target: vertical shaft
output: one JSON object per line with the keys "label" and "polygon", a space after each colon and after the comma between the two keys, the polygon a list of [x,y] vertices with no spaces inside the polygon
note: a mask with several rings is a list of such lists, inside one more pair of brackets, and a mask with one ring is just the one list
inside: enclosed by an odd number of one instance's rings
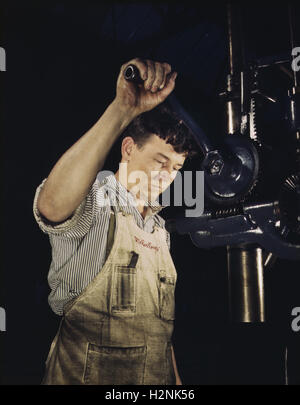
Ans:
{"label": "vertical shaft", "polygon": [[264,291],[263,268],[263,257],[262,250],[258,245],[247,244],[249,245],[229,246],[227,248],[228,280],[229,284],[229,299],[230,317],[233,322],[265,322]]}

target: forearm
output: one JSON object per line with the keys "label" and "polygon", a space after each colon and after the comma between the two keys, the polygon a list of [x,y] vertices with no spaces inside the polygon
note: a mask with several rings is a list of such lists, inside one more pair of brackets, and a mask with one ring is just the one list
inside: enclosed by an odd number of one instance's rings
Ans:
{"label": "forearm", "polygon": [[114,100],[108,107],[100,118],[72,147],[68,149],[55,165],[49,175],[40,194],[38,202],[38,208],[43,215],[53,222],[59,222],[70,216],[75,210],[86,195],[97,174],[102,168],[109,152],[114,143],[129,123],[131,119],[126,112],[121,110]]}
{"label": "forearm", "polygon": [[172,359],[174,371],[176,379],[176,385],[180,385],[182,384],[177,367],[175,355],[173,347],[173,344],[171,347],[172,355]]}

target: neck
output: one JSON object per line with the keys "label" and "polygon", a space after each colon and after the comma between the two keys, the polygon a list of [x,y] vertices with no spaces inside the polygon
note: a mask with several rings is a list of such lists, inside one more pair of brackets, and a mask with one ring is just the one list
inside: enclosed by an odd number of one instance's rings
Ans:
{"label": "neck", "polygon": [[[141,214],[144,219],[146,215],[148,208],[149,207],[145,206],[145,200],[132,193],[131,193],[133,196],[135,200],[137,205],[136,206],[138,210]],[[131,192],[131,190],[135,185],[134,183],[131,188],[130,186],[129,188],[128,177],[125,177],[125,182],[124,179],[121,175],[120,177],[119,169],[116,173],[114,173],[115,178],[127,189],[127,191]]]}

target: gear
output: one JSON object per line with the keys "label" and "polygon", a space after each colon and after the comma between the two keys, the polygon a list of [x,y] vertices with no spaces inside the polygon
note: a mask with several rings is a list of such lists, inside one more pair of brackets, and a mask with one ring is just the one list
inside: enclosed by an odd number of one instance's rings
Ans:
{"label": "gear", "polygon": [[249,123],[249,133],[250,139],[251,139],[261,145],[257,132],[256,115],[256,102],[255,98],[252,97],[250,103]]}
{"label": "gear", "polygon": [[260,166],[260,146],[258,142],[240,135],[229,135],[224,142],[224,149],[228,153],[232,154],[239,162],[239,166],[236,172],[232,175],[230,171],[226,170],[218,176],[211,176],[205,172],[205,197],[208,202],[216,206],[229,207],[245,201],[257,184]]}

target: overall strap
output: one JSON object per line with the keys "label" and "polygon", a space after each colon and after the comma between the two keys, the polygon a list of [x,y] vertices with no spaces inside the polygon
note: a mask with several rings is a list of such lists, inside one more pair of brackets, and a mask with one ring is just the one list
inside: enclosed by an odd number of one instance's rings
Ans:
{"label": "overall strap", "polygon": [[111,206],[110,216],[109,227],[107,237],[107,244],[106,249],[105,262],[108,257],[112,247],[114,241],[115,225],[115,215],[114,211]]}

